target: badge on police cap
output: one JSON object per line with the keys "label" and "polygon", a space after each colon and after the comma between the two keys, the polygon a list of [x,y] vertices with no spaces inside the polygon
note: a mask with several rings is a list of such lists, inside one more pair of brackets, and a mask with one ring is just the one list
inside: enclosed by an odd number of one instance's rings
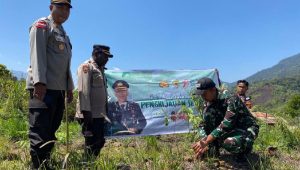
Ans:
{"label": "badge on police cap", "polygon": [[121,83],[120,81],[117,85],[117,87],[122,87],[123,85],[122,81]]}
{"label": "badge on police cap", "polygon": [[60,45],[59,43],[59,48],[60,50],[64,50],[65,47],[63,43],[61,43]]}

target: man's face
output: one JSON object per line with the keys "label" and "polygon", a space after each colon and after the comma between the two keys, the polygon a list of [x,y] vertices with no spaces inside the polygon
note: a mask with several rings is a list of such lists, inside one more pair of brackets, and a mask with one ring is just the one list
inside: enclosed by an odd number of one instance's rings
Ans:
{"label": "man's face", "polygon": [[50,5],[51,15],[53,19],[56,24],[62,24],[69,18],[70,12],[70,7],[67,5],[61,4],[57,5],[59,4],[52,4]]}
{"label": "man's face", "polygon": [[215,88],[211,88],[209,89],[204,91],[204,92],[201,96],[205,101],[210,102],[214,101],[216,98],[216,89]]}
{"label": "man's face", "polygon": [[239,83],[237,86],[237,93],[240,95],[245,95],[247,90],[248,90],[248,87],[243,83]]}
{"label": "man's face", "polygon": [[125,88],[121,90],[119,89],[115,89],[115,95],[117,98],[119,103],[122,103],[127,101],[128,92],[128,88],[125,87]]}
{"label": "man's face", "polygon": [[105,66],[109,59],[108,55],[107,55],[99,50],[99,51],[95,53],[93,57],[96,62],[99,66]]}

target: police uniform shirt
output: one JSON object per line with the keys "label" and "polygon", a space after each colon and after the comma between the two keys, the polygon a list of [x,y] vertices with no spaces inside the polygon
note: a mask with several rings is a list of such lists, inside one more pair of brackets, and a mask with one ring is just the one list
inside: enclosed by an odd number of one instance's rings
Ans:
{"label": "police uniform shirt", "polygon": [[79,66],[77,74],[78,74],[78,99],[77,106],[76,117],[81,118],[83,118],[82,111],[88,111],[92,112],[93,118],[101,118],[105,116],[106,115],[107,99],[106,79],[103,70],[103,68],[99,68],[95,61],[92,58],[90,59]]}
{"label": "police uniform shirt", "polygon": [[47,89],[56,90],[70,90],[74,89],[74,86],[70,69],[71,59],[72,53],[71,51],[72,47],[69,38],[61,25],[58,26],[54,24],[54,22],[51,16],[46,17],[48,18],[42,18],[35,22],[30,28],[30,63],[31,67],[28,71],[27,85],[27,89],[33,88],[33,84],[40,83],[46,84]]}

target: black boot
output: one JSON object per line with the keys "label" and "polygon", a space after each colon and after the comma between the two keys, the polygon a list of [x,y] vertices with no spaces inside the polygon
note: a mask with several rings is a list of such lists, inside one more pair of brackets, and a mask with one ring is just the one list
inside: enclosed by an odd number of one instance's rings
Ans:
{"label": "black boot", "polygon": [[243,153],[239,153],[241,154],[237,154],[236,157],[236,161],[240,163],[247,163],[248,161],[248,159],[247,154]]}
{"label": "black boot", "polygon": [[42,168],[43,169],[50,170],[54,169],[49,166],[50,159],[50,156],[41,155],[37,156],[39,155],[31,155],[31,157],[32,163],[30,168],[33,170],[37,170]]}
{"label": "black boot", "polygon": [[31,170],[38,170],[39,169],[41,164],[43,160],[41,160],[41,158],[37,155],[31,155]]}

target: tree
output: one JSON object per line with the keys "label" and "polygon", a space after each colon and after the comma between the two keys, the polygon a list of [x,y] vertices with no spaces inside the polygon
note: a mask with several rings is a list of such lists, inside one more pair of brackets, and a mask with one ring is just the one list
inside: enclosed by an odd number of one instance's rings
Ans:
{"label": "tree", "polygon": [[0,64],[0,78],[8,79],[12,79],[13,78],[12,73],[8,70],[6,66],[2,64]]}
{"label": "tree", "polygon": [[287,103],[285,109],[285,113],[289,115],[294,118],[297,117],[299,117],[300,115],[300,94],[299,94],[292,96],[288,102]]}

